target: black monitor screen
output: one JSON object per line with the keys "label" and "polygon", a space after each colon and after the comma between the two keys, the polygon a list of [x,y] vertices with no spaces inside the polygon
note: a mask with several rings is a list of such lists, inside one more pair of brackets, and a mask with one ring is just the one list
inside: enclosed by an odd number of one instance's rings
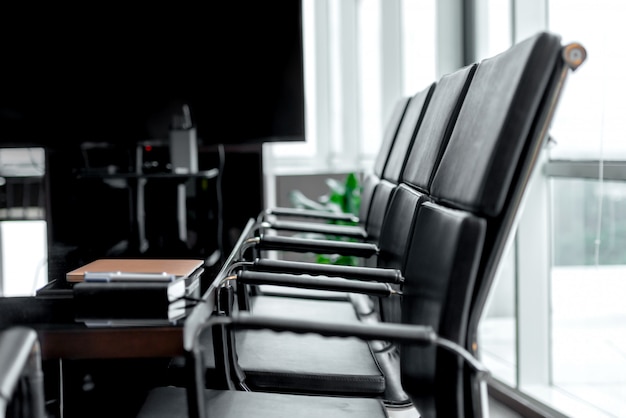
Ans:
{"label": "black monitor screen", "polygon": [[167,9],[159,11],[75,10],[71,13],[15,13],[3,23],[1,44],[0,91],[0,145],[28,145],[59,146],[81,142],[132,143],[166,138],[173,122],[186,105],[201,144],[236,144],[304,140],[304,91],[301,5],[299,0],[227,1],[180,5],[181,10]]}

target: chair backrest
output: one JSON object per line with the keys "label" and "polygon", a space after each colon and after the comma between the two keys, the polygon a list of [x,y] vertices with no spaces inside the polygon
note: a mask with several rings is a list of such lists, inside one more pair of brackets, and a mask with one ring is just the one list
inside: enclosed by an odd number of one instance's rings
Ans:
{"label": "chair backrest", "polygon": [[415,95],[406,111],[406,115],[400,127],[381,180],[379,181],[372,197],[372,203],[366,223],[366,231],[380,243],[380,236],[384,228],[394,231],[394,227],[388,229],[384,224],[391,194],[396,185],[402,181],[423,192],[428,192],[431,181],[448,141],[466,91],[476,67],[471,65],[443,77]]}
{"label": "chair backrest", "polygon": [[372,201],[374,197],[376,187],[382,176],[393,146],[409,104],[412,98],[411,96],[400,97],[396,103],[385,128],[379,151],[375,160],[372,172],[367,172],[363,174],[362,182],[361,203],[359,210],[359,219],[362,224],[366,225]]}
{"label": "chair backrest", "polygon": [[467,210],[490,219],[487,236],[489,256],[483,256],[476,291],[485,293],[489,288],[506,241],[510,239],[529,177],[535,168],[538,156],[547,139],[546,133],[568,67],[563,59],[560,37],[554,34],[542,32],[517,44],[500,54],[482,61],[479,65],[459,115],[456,125],[431,187],[431,198],[440,203]]}
{"label": "chair backrest", "polygon": [[477,66],[473,64],[441,77],[431,98],[418,132],[406,161],[400,180],[425,193],[429,193],[431,183],[448,143],[453,128],[455,124],[462,104]]}
{"label": "chair backrest", "polygon": [[[379,267],[399,269],[403,272],[408,252],[407,247],[412,231],[410,227],[420,203],[428,198],[429,185],[438,166],[448,141],[457,116],[477,65],[471,65],[444,76],[437,83],[431,96],[407,159],[407,163],[402,175],[403,183],[391,191],[392,196],[382,225],[378,244],[380,252],[376,262]],[[379,310],[383,320],[390,322],[400,322],[400,300],[396,298],[384,298],[379,300],[380,305]],[[411,192],[420,198],[410,198]],[[384,179],[380,185],[386,184]]]}
{"label": "chair backrest", "polygon": [[[367,241],[378,243],[385,218],[391,197],[393,191],[397,185],[382,179],[374,178],[374,176],[366,176],[364,180],[362,191],[361,207],[366,204],[368,204],[367,212],[364,209],[362,215],[366,217],[358,219],[364,219],[364,227],[367,232]],[[364,199],[369,198],[369,201]]]}
{"label": "chair backrest", "polygon": [[407,158],[409,154],[414,140],[423,118],[436,84],[435,82],[415,94],[412,98],[408,106],[391,149],[388,159],[381,178],[396,184],[400,182]]}
{"label": "chair backrest", "polygon": [[[432,325],[441,336],[459,344],[476,354],[475,338],[477,321],[505,247],[513,236],[513,229],[531,172],[535,169],[539,153],[547,138],[546,130],[552,116],[566,70],[559,36],[543,32],[513,46],[505,52],[480,62],[473,77],[443,156],[432,181],[429,196],[432,202],[423,204],[419,212],[404,273],[403,320]],[[458,359],[451,358],[440,349],[403,348],[401,355],[403,383],[420,411],[426,416],[482,416],[483,387]]]}
{"label": "chair backrest", "polygon": [[[408,154],[419,129],[436,83],[432,84],[413,95],[408,103],[394,140],[390,147],[383,174],[380,178],[374,173],[366,176],[364,180],[359,219],[363,224],[367,232],[368,240],[372,242],[377,242],[389,202],[390,192],[398,183]],[[381,187],[382,179],[386,182]]]}
{"label": "chair backrest", "polygon": [[390,153],[401,123],[411,99],[411,96],[404,96],[397,100],[385,127],[380,147],[373,166],[373,174],[381,179],[389,157]]}
{"label": "chair backrest", "polygon": [[431,194],[434,199],[493,217],[498,216],[502,211],[524,150],[530,146],[542,142],[544,138],[537,138],[529,145],[528,137],[555,65],[560,58],[561,45],[558,37],[545,33],[519,43],[497,56],[483,60],[479,65],[460,112],[445,153],[433,180]]}
{"label": "chair backrest", "polygon": [[[560,36],[547,32],[541,32],[519,44],[518,51],[508,51],[484,63],[485,80],[482,84],[483,88],[487,86],[494,87],[490,79],[494,72],[509,71],[515,75],[515,65],[503,65],[500,61],[510,60],[525,68],[519,74],[515,97],[510,103],[509,114],[512,121],[507,124],[515,124],[525,131],[526,138],[524,146],[519,150],[512,147],[507,143],[514,134],[503,125],[496,142],[500,154],[519,153],[516,160],[518,164],[512,174],[498,162],[489,161],[492,166],[491,175],[497,177],[502,174],[502,182],[509,182],[509,193],[497,200],[486,199],[485,208],[497,209],[499,204],[504,205],[499,214],[499,226],[497,230],[487,231],[486,240],[492,248],[490,257],[484,257],[479,268],[477,280],[472,299],[468,324],[466,347],[479,357],[477,336],[479,323],[487,299],[492,287],[503,254],[514,238],[514,234],[527,194],[527,186],[531,177],[542,168],[538,163],[541,152],[546,146],[549,136],[548,132],[566,80],[568,75],[584,61],[586,53],[582,46],[575,43],[562,46]],[[533,116],[529,125],[518,119],[520,113],[530,112]],[[470,374],[467,386],[476,386],[475,378]],[[477,400],[469,404],[478,409],[482,404]],[[525,54],[526,61],[520,61],[516,54]],[[512,88],[507,84],[501,83],[499,88]],[[471,395],[476,396],[477,391],[467,391]],[[532,94],[528,89],[536,89],[536,95]],[[491,187],[486,186],[486,194]],[[475,410],[469,413],[479,413]]]}
{"label": "chair backrest", "polygon": [[[382,176],[401,124],[409,104],[412,98],[411,96],[405,96],[398,99],[395,104],[384,130],[382,140],[371,171],[362,172],[361,191],[361,203],[358,215],[359,223],[365,227],[369,211],[376,187]],[[268,213],[275,213],[278,208],[271,208],[263,211],[258,217],[259,221],[263,221]],[[281,212],[284,213],[281,208]]]}
{"label": "chair backrest", "polygon": [[[403,323],[430,325],[440,336],[462,345],[465,335],[463,331],[467,317],[467,307],[478,267],[486,229],[486,221],[468,212],[443,207],[431,202],[425,202],[420,207],[413,228],[415,232],[411,237],[410,252],[405,269],[401,308]],[[400,351],[402,386],[411,398],[421,415],[425,417],[462,417],[464,413],[463,364],[461,360],[450,353],[431,346],[402,345]]]}

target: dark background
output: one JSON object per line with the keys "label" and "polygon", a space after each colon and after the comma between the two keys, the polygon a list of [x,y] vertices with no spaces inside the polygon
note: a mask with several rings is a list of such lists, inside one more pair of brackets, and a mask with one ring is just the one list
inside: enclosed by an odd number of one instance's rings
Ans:
{"label": "dark background", "polygon": [[[0,23],[0,147],[42,146],[46,149],[45,210],[48,227],[49,279],[61,278],[66,271],[103,256],[207,257],[215,248],[227,252],[250,216],[254,218],[263,207],[262,142],[304,141],[304,99],[301,0],[274,1],[231,1],[192,5],[166,4],[131,10],[103,6],[45,7],[12,5],[3,8]],[[176,237],[175,191],[178,181],[148,180],[146,184],[146,232],[151,244],[147,252],[137,251],[137,225],[134,213],[132,180],[125,188],[110,179],[98,178],[98,173],[137,173],[137,155],[146,143],[154,144],[155,173],[169,171],[167,140],[174,116],[180,115],[184,104],[189,106],[192,124],[197,133],[199,170],[222,167],[219,178],[188,180],[187,216],[190,242],[182,243]]]}
{"label": "dark background", "polygon": [[0,144],[36,144],[59,147],[87,141],[127,144],[167,137],[173,115],[181,112],[182,104],[187,104],[200,141],[205,145],[304,140],[304,99],[300,0],[274,1],[229,1],[179,8],[166,4],[137,12],[115,9],[74,10],[71,14],[33,10],[3,11],[0,29]]}

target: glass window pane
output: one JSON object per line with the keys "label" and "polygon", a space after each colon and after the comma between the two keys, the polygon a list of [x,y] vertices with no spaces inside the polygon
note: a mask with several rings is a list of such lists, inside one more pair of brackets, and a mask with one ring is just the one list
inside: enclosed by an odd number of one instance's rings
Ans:
{"label": "glass window pane", "polygon": [[618,0],[549,0],[549,29],[561,35],[564,42],[579,42],[587,49],[588,59],[576,72],[575,77],[570,77],[558,109],[551,133],[557,145],[551,148],[551,159],[626,159],[626,142],[623,137],[626,127],[626,102],[622,99],[626,94],[626,80],[619,69],[626,65],[626,55],[623,51],[623,41],[626,37],[626,26],[623,21],[626,14],[626,2]]}
{"label": "glass window pane", "polygon": [[481,359],[496,379],[515,387],[517,380],[516,326],[517,328],[515,284],[515,268],[514,245],[503,257],[502,265],[499,272],[493,289],[488,301],[478,329],[479,349]]}
{"label": "glass window pane", "polygon": [[552,272],[552,373],[554,386],[572,396],[579,398],[612,416],[626,416],[626,318],[626,209],[626,182],[621,182],[558,178],[553,180],[553,250],[554,258]]}
{"label": "glass window pane", "polygon": [[412,95],[417,92],[436,79],[436,7],[435,0],[426,0],[420,1],[405,0],[401,1],[402,9],[402,20],[403,91],[404,95]]}
{"label": "glass window pane", "polygon": [[360,90],[361,100],[359,100],[360,112],[359,138],[364,153],[370,150],[378,150],[382,130],[381,85],[382,76],[380,63],[381,59],[381,23],[380,19],[382,4],[377,0],[363,0],[359,3],[358,14],[359,67],[361,72],[361,83]]}

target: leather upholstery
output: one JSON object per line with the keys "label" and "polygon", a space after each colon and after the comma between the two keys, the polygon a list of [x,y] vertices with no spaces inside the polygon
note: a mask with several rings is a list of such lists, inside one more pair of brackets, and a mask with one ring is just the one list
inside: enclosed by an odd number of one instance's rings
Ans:
{"label": "leather upholstery", "polygon": [[396,103],[384,131],[382,141],[373,166],[373,174],[379,178],[383,178],[383,173],[388,161],[389,155],[391,151],[400,126],[411,98],[410,95],[399,99]]}
{"label": "leather upholstery", "polygon": [[397,185],[382,178],[379,182],[372,197],[372,202],[365,222],[365,226],[367,231],[368,240],[372,242],[378,243],[391,197],[393,191]]}
{"label": "leather upholstery", "polygon": [[[486,229],[486,221],[469,213],[445,208],[426,201],[422,206],[418,215],[411,244],[411,256],[407,261],[401,308],[402,312],[402,322],[416,324],[430,324],[439,335],[464,346],[464,328],[466,324],[474,281],[479,263]],[[461,361],[448,353],[433,347],[405,346],[400,347],[400,356],[403,384],[417,408],[425,416],[463,416],[463,391],[457,387],[463,383],[463,365]],[[448,394],[444,398],[441,393]]]}
{"label": "leather upholstery", "polygon": [[[326,339],[317,335],[292,335],[284,333],[278,334],[268,331],[238,331],[235,337],[240,367],[246,372],[248,386],[263,389],[345,394],[356,395],[380,396],[384,392],[385,380],[367,342],[354,340]],[[257,315],[283,317],[287,311],[292,318],[308,319],[315,318],[330,321],[338,319],[359,322],[359,320],[351,303],[322,300],[310,300],[276,296],[253,299],[252,313]]]}
{"label": "leather upholstery", "polygon": [[455,124],[462,104],[477,66],[476,63],[449,74],[445,75],[438,81],[437,86],[431,98],[423,120],[406,163],[406,166],[402,174],[402,181],[425,193],[429,193],[431,182],[448,143],[451,132]]}
{"label": "leather upholstery", "polygon": [[[305,221],[294,221],[274,220],[269,227],[274,230],[280,231],[305,232],[311,231],[329,235],[341,235],[372,242],[376,241],[377,235],[370,234],[368,222],[373,224],[375,228],[379,228],[382,222],[382,216],[388,203],[383,197],[388,197],[388,189],[379,192],[377,183],[384,179],[393,185],[397,185],[400,181],[405,162],[423,118],[424,112],[434,88],[435,82],[411,97],[401,118],[395,114],[391,121],[386,134],[390,134],[389,130],[392,122],[399,121],[395,138],[391,142],[390,137],[386,138],[389,143],[384,145],[383,150],[390,146],[389,155],[385,158],[386,162],[382,177],[378,177],[375,173],[367,176],[367,182],[363,185],[366,189],[363,194],[359,216],[359,225],[353,226],[321,225]],[[372,210],[375,211],[375,218],[370,219]]]}
{"label": "leather upholstery", "polygon": [[545,32],[518,44],[513,48],[482,61],[477,69],[462,106],[446,151],[435,176],[431,189],[432,198],[476,212],[496,217],[501,211],[517,166],[516,162],[522,151],[533,120],[529,115],[534,115],[538,109],[550,76],[553,68],[561,46],[559,37]]}
{"label": "leather upholstery", "polygon": [[[411,100],[405,114],[404,120],[400,126],[397,136],[390,153],[383,174],[383,178],[393,183],[399,183],[401,180],[401,176],[405,166],[406,157],[410,152],[411,147],[417,133],[416,128],[420,126],[431,96],[435,88],[436,83],[432,83],[431,85],[415,94]],[[410,122],[405,124],[405,120]]]}

